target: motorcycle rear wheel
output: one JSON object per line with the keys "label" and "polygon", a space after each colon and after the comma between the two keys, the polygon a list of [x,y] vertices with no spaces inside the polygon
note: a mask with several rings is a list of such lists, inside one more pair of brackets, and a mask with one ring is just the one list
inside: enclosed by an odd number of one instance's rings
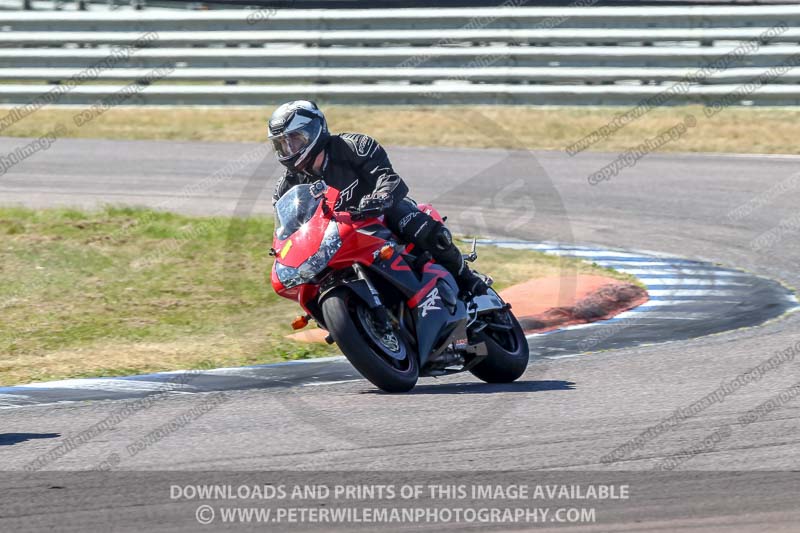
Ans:
{"label": "motorcycle rear wheel", "polygon": [[334,341],[358,372],[381,390],[394,393],[407,392],[414,388],[419,376],[419,367],[417,358],[400,334],[395,336],[390,346],[397,346],[398,352],[402,349],[405,356],[401,361],[389,356],[390,349],[375,339],[374,330],[370,333],[371,326],[364,323],[370,312],[366,305],[349,290],[345,288],[336,288],[322,303],[322,311],[325,323]]}
{"label": "motorcycle rear wheel", "polygon": [[489,355],[469,371],[483,381],[489,383],[511,383],[523,375],[529,362],[529,347],[524,332],[519,323],[511,311],[497,312],[497,327],[493,328],[491,324],[476,334],[476,340],[485,342]]}

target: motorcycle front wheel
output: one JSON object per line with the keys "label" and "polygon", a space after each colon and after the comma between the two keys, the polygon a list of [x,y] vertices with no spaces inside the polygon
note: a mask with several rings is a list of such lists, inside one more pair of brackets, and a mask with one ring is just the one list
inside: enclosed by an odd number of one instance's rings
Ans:
{"label": "motorcycle front wheel", "polygon": [[358,372],[383,391],[396,393],[410,391],[416,385],[419,375],[419,369],[417,357],[408,347],[402,336],[394,332],[382,334],[373,314],[367,306],[348,289],[341,287],[332,291],[322,303],[322,311],[325,323],[334,341]]}

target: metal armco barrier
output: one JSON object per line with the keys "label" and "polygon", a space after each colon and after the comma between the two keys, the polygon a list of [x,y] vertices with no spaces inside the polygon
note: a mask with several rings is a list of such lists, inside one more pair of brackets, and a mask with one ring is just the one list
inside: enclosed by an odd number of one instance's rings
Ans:
{"label": "metal armco barrier", "polygon": [[[265,105],[285,98],[312,97],[324,102],[392,104],[452,104],[456,103],[629,105],[676,88],[659,105],[693,102],[712,104],[725,95],[727,104],[796,105],[800,96],[800,5],[746,6],[596,7],[592,0],[578,0],[569,8],[513,7],[525,3],[521,0],[490,8],[317,10],[263,8],[259,10],[79,12],[0,11],[0,103],[23,104],[49,93],[48,104],[89,104],[138,84],[130,104]],[[169,73],[155,81],[147,74],[153,69],[167,69]],[[58,98],[51,97],[55,85],[61,85]]]}

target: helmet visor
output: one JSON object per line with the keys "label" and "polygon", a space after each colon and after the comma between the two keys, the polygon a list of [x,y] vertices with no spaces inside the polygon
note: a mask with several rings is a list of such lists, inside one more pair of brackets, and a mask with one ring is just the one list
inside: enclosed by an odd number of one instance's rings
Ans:
{"label": "helmet visor", "polygon": [[269,138],[278,157],[281,160],[289,159],[302,153],[317,140],[321,130],[321,126],[317,120],[311,120],[294,129],[277,135],[270,135]]}

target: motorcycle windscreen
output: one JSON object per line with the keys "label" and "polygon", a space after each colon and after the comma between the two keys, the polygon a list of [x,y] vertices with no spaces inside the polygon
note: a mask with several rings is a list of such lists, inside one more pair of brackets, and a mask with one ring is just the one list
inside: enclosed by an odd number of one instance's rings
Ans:
{"label": "motorcycle windscreen", "polygon": [[293,188],[280,198],[275,207],[276,225],[274,245],[277,255],[273,268],[274,275],[286,290],[311,281],[325,269],[331,259],[342,246],[336,222],[325,216],[320,206],[323,198],[313,195],[308,185],[300,185]]}
{"label": "motorcycle windscreen", "polygon": [[275,238],[283,242],[304,225],[309,222],[316,212],[323,198],[313,196],[309,185],[297,185],[284,194],[274,205],[276,221]]}

